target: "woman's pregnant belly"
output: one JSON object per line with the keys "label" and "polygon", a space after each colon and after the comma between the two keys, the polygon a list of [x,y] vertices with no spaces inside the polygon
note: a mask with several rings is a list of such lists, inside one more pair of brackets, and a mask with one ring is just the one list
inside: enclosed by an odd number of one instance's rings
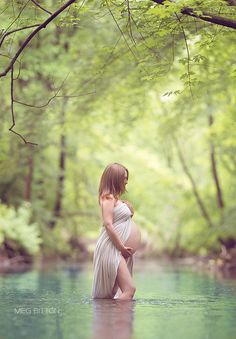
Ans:
{"label": "woman's pregnant belly", "polygon": [[133,248],[133,253],[135,253],[138,249],[140,247],[141,237],[141,233],[138,227],[133,221],[131,218],[131,229],[130,234],[126,242],[125,241],[125,246]]}

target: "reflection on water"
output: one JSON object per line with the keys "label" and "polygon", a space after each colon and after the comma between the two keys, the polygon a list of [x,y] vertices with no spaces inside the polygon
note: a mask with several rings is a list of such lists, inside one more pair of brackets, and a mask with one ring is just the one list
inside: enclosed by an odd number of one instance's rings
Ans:
{"label": "reflection on water", "polygon": [[104,299],[96,299],[92,301],[93,309],[93,321],[92,325],[93,339],[116,338],[119,336],[119,339],[128,339],[132,338],[133,328],[134,311],[134,307],[135,301],[123,301]]}
{"label": "reflection on water", "polygon": [[114,338],[125,339],[183,339],[187,338],[196,339],[235,339],[236,327],[236,280],[220,280],[195,272],[188,268],[146,262],[135,266],[134,279],[137,290],[133,301],[126,301],[103,299],[91,299],[91,291],[93,274],[92,269],[92,264],[85,264],[78,267],[55,267],[45,270],[33,270],[29,272],[0,276],[0,338],[9,339],[21,338],[52,339],[56,338],[75,339],[110,339]]}

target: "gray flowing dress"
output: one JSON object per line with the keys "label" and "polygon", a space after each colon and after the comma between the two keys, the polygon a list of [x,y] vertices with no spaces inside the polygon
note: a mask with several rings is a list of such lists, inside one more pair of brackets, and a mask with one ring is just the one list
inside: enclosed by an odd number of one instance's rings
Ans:
{"label": "gray flowing dress", "polygon": [[[111,294],[114,286],[116,279],[118,267],[122,256],[121,252],[117,249],[111,240],[108,234],[104,225],[103,224],[97,241],[95,250],[93,258],[93,269],[94,273],[92,287],[92,299],[103,298],[112,298],[116,299],[121,295],[121,291],[119,287],[115,296]],[[124,245],[129,237],[131,231],[132,215],[133,215],[126,203],[122,202],[115,206],[113,210],[113,228],[121,240]],[[129,271],[132,277],[133,273],[133,256],[129,256],[126,260]]]}

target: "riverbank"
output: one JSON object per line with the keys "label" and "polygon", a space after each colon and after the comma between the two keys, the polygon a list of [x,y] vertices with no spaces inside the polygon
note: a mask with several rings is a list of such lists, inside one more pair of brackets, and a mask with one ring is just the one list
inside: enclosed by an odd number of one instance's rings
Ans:
{"label": "riverbank", "polygon": [[[228,256],[219,255],[197,256],[173,257],[166,255],[159,255],[147,257],[144,257],[137,254],[135,258],[137,264],[141,266],[145,262],[161,263],[182,266],[188,266],[196,271],[200,271],[224,278],[229,278],[236,279],[236,251],[232,251],[226,255]],[[0,274],[9,273],[18,273],[38,268],[57,265],[59,266],[64,264],[75,267],[75,266],[79,266],[84,263],[92,262],[92,256],[91,254],[81,260],[74,260],[62,258],[58,256],[48,257],[38,256],[34,258],[21,256],[17,256],[10,258],[0,256]]]}

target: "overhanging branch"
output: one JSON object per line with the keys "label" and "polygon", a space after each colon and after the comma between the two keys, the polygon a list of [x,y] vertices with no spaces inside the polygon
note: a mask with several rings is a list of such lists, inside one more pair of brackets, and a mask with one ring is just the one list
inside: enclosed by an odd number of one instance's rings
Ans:
{"label": "overhanging branch", "polygon": [[[187,15],[192,17],[197,18],[204,21],[231,28],[236,29],[236,20],[233,20],[229,18],[213,14],[212,13],[206,12],[203,11],[202,14],[198,14],[191,8],[183,8],[181,11],[182,14]],[[164,5],[165,0],[151,0],[154,2],[160,5]],[[235,5],[236,1],[228,1],[229,5]]]}
{"label": "overhanging branch", "polygon": [[27,141],[21,134],[13,130],[13,129],[15,125],[15,121],[14,106],[14,66],[12,66],[11,69],[11,90],[10,88],[11,96],[11,106],[12,122],[12,126],[8,130],[17,135],[23,140],[25,144],[38,145],[38,144]]}
{"label": "overhanging branch", "polygon": [[236,6],[236,0],[226,0],[230,7],[231,6]]}
{"label": "overhanging branch", "polygon": [[31,28],[37,27],[40,25],[38,24],[33,24],[35,25],[26,26],[12,30],[12,31],[7,32],[4,34],[3,35],[0,41],[0,47],[1,47],[6,37],[9,36],[9,35],[19,31]]}
{"label": "overhanging branch", "polygon": [[40,5],[37,1],[33,0],[30,1],[32,2],[39,8],[43,11],[50,15],[53,13],[49,11],[45,8]]}
{"label": "overhanging branch", "polygon": [[0,72],[0,77],[6,76],[8,73],[12,68],[16,61],[19,56],[23,51],[29,43],[38,32],[43,29],[61,13],[68,7],[76,1],[77,0],[70,0],[68,1],[41,24],[30,34],[22,44],[14,56],[9,64],[6,68],[1,74]]}

